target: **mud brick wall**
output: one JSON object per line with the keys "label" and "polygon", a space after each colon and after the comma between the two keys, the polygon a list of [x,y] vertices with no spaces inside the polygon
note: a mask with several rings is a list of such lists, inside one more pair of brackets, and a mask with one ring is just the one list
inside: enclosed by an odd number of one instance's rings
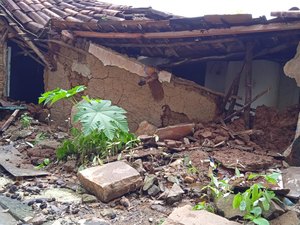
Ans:
{"label": "mud brick wall", "polygon": [[[67,89],[76,85],[82,84],[88,87],[84,94],[94,97],[111,100],[115,104],[122,107],[126,110],[129,124],[131,131],[135,131],[141,121],[145,120],[157,126],[161,126],[161,116],[163,112],[164,105],[168,105],[171,110],[173,123],[186,122],[183,120],[207,122],[213,119],[217,112],[217,104],[219,97],[202,89],[195,83],[176,78],[173,78],[171,82],[163,82],[162,85],[164,92],[164,97],[161,101],[154,100],[148,85],[140,86],[138,84],[142,77],[116,66],[106,66],[97,58],[89,53],[85,54],[77,52],[68,48],[59,47],[56,51],[60,53],[54,57],[57,64],[57,70],[53,72],[49,71],[45,71],[45,89],[50,90],[59,87]],[[51,113],[52,118],[56,124],[64,125],[69,115],[71,105],[67,102],[61,102],[53,106]]]}

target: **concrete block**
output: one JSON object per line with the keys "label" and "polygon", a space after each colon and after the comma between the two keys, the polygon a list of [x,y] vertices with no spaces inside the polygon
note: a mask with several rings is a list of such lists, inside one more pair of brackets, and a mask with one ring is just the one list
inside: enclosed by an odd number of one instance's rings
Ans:
{"label": "concrete block", "polygon": [[240,225],[240,223],[228,220],[227,219],[217,215],[209,212],[205,210],[192,210],[192,206],[186,205],[180,208],[176,208],[164,222],[162,225]]}
{"label": "concrete block", "polygon": [[138,171],[124,162],[120,161],[109,163],[102,166],[98,166],[86,169],[79,172],[78,175],[79,180],[83,186],[83,187],[96,196],[103,202],[108,202],[113,199],[117,198],[127,193],[134,191],[140,187],[143,183],[142,179]]}

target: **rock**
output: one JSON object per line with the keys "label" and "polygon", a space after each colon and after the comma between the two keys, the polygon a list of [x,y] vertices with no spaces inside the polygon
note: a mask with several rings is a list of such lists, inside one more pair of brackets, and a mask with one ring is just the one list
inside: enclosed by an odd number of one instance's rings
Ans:
{"label": "rock", "polygon": [[168,210],[167,208],[161,205],[157,205],[155,204],[150,206],[151,209],[156,211],[162,213],[166,214]]}
{"label": "rock", "polygon": [[39,147],[34,147],[27,150],[27,155],[30,157],[34,157],[43,158],[41,159],[49,158],[53,156],[55,156],[55,149],[48,148],[46,149],[42,149]]}
{"label": "rock", "polygon": [[125,194],[138,189],[143,184],[142,179],[138,171],[124,162],[120,161],[109,163],[102,166],[98,166],[90,168],[83,170],[78,173],[78,178],[81,183],[83,187],[98,197],[101,201],[106,202],[121,196]]}
{"label": "rock", "polygon": [[71,172],[75,172],[76,170],[76,165],[77,161],[75,160],[69,160],[65,163],[64,163],[63,167],[65,171],[71,173]]}
{"label": "rock", "polygon": [[[225,149],[227,150],[213,152],[215,160],[221,163],[224,167],[232,169],[235,169],[237,166],[239,170],[244,172],[247,171],[257,171],[269,168],[274,168],[279,162],[274,159],[273,157],[265,155],[259,155],[255,153],[248,152],[236,149]],[[237,159],[239,163],[239,165],[236,165]],[[244,166],[239,166],[242,165]]]}
{"label": "rock", "polygon": [[282,172],[283,186],[284,189],[289,189],[290,191],[287,195],[287,197],[294,198],[298,199],[300,196],[300,167],[290,167],[286,169],[285,168]]}
{"label": "rock", "polygon": [[280,216],[285,213],[285,210],[282,208],[276,203],[272,200],[270,203],[270,209],[267,211],[263,211],[262,215],[263,215],[264,218],[269,219],[267,220],[273,219],[279,216]]}
{"label": "rock", "polygon": [[53,188],[43,191],[40,195],[36,196],[33,197],[37,198],[46,199],[50,199],[55,198],[56,201],[64,203],[80,203],[81,201],[81,196],[73,191],[69,189],[63,188]]}
{"label": "rock", "polygon": [[146,121],[142,121],[139,125],[138,129],[135,132],[135,133],[137,136],[142,135],[147,135],[151,136],[152,135],[156,132],[157,129],[158,128]]}
{"label": "rock", "polygon": [[226,197],[222,197],[215,199],[215,204],[218,211],[220,215],[225,217],[228,219],[232,219],[238,217],[242,217],[245,215],[245,211],[244,213],[239,210],[240,209],[235,209],[232,207],[232,203],[235,195],[231,194]]}
{"label": "rock", "polygon": [[93,218],[91,219],[87,219],[89,220],[84,219],[79,221],[78,222],[79,225],[110,225],[110,223],[102,219],[97,218]]}
{"label": "rock", "polygon": [[114,219],[116,217],[116,213],[111,209],[104,209],[100,212],[103,217],[107,217],[111,219]]}
{"label": "rock", "polygon": [[42,214],[38,214],[40,215],[37,215],[29,221],[31,224],[36,225],[41,225],[47,221],[46,218],[46,216]]}
{"label": "rock", "polygon": [[205,131],[201,133],[200,136],[202,136],[204,138],[211,138],[213,134],[212,133],[211,131]]}
{"label": "rock", "polygon": [[95,196],[88,194],[83,194],[82,197],[82,203],[92,203],[97,202],[97,198]]}
{"label": "rock", "polygon": [[160,192],[160,188],[156,185],[152,185],[148,190],[147,192],[148,194],[149,195],[154,197],[155,196]]}
{"label": "rock", "polygon": [[182,197],[182,196],[184,193],[184,192],[178,184],[174,183],[172,187],[167,196],[166,201],[167,204],[172,205],[173,203],[181,201]]}
{"label": "rock", "polygon": [[146,176],[144,179],[143,191],[147,191],[157,180],[157,177],[155,175],[151,174],[151,175]]}
{"label": "rock", "polygon": [[139,159],[135,160],[132,164],[132,167],[136,169],[142,176],[146,171],[143,166],[143,163],[141,159]]}
{"label": "rock", "polygon": [[298,219],[297,214],[295,211],[289,211],[284,214],[278,217],[277,218],[270,221],[270,225],[298,225],[300,224],[300,220]]}
{"label": "rock", "polygon": [[26,129],[21,129],[23,130],[18,130],[14,132],[13,133],[11,137],[10,138],[11,141],[15,141],[19,139],[23,139],[29,136],[33,133],[33,131]]}
{"label": "rock", "polygon": [[63,132],[56,132],[58,133],[54,133],[55,138],[59,139],[57,140],[62,140],[67,138],[69,135],[67,133]]}
{"label": "rock", "polygon": [[0,177],[0,188],[4,188],[7,184],[14,182],[13,181],[9,179],[4,177]]}
{"label": "rock", "polygon": [[178,208],[176,208],[162,224],[163,225],[239,225],[239,223],[227,220],[227,219],[217,215],[209,212],[205,210],[192,210],[192,206],[186,205],[185,206]]}
{"label": "rock", "polygon": [[158,135],[160,140],[170,139],[171,140],[180,140],[187,136],[192,134],[194,131],[195,124],[193,123],[191,124],[180,124],[172,126],[164,127],[166,128],[161,128],[157,129],[156,133],[154,134]]}
{"label": "rock", "polygon": [[194,183],[195,182],[195,178],[194,178],[190,176],[186,176],[184,179],[184,182],[187,183]]}
{"label": "rock", "polygon": [[129,199],[123,196],[120,200],[120,204],[126,208],[129,208],[131,204],[130,203]]}
{"label": "rock", "polygon": [[38,146],[39,146],[44,149],[51,148],[49,149],[54,149],[56,150],[60,144],[60,143],[54,140],[50,140],[44,139],[46,140],[42,140],[38,142]]}

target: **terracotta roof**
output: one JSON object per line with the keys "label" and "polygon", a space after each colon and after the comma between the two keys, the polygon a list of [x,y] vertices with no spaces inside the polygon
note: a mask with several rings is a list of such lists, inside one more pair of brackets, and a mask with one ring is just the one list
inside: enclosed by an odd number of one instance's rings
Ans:
{"label": "terracotta roof", "polygon": [[23,25],[27,29],[32,32],[37,33],[46,26],[50,19],[73,22],[86,22],[111,21],[136,20],[153,20],[166,19],[172,17],[172,15],[157,11],[151,8],[135,8],[128,6],[115,5],[108,3],[101,2],[97,0],[2,0],[3,8],[6,12],[8,12]]}

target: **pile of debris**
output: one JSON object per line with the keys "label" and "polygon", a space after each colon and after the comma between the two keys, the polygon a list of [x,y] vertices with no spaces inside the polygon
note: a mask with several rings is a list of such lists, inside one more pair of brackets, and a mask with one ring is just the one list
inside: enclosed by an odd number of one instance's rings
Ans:
{"label": "pile of debris", "polygon": [[[283,204],[272,203],[273,207],[265,218],[277,220],[273,224],[287,224],[285,218],[289,219],[290,224],[300,224],[297,216],[300,180],[298,176],[300,169],[296,167],[290,167],[283,170],[283,158],[280,154],[290,143],[293,138],[297,122],[298,107],[282,113],[266,107],[258,107],[252,130],[245,130],[242,119],[238,119],[229,124],[223,122],[203,124],[181,124],[158,129],[146,122],[141,123],[139,131],[141,143],[137,148],[125,150],[119,155],[104,160],[106,164],[88,168],[78,167],[76,159],[70,159],[66,162],[55,162],[55,151],[62,140],[69,138],[68,132],[62,128],[57,129],[33,119],[29,127],[24,127],[19,119],[7,126],[1,139],[1,155],[0,164],[5,169],[1,172],[0,187],[0,205],[5,208],[9,208],[10,212],[23,223],[32,224],[108,224],[184,224],[198,224],[202,220],[204,225],[217,224],[239,224],[243,221],[241,213],[231,208],[233,195],[212,203],[216,208],[219,215],[203,211],[191,211],[191,206],[203,201],[212,201],[203,191],[203,187],[210,183],[210,176],[212,172],[220,179],[234,177],[236,168],[242,173],[257,172],[264,174],[269,169],[282,169],[282,183],[274,189],[282,199]],[[247,188],[250,184],[242,180],[233,185],[239,189]],[[45,158],[51,159],[51,165],[44,164]],[[13,208],[24,208],[23,214]],[[48,171],[33,168],[39,165]],[[212,169],[212,162],[219,167]],[[37,113],[36,116],[47,113]],[[279,124],[275,119],[280,119]]]}

